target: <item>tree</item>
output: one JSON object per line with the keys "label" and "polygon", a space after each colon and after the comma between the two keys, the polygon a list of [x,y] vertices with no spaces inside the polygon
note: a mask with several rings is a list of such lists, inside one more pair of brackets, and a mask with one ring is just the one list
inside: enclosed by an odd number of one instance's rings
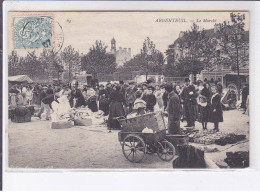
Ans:
{"label": "tree", "polygon": [[96,79],[97,73],[111,73],[115,71],[116,70],[116,66],[115,57],[113,54],[109,54],[106,52],[107,46],[101,41],[96,41],[94,45],[92,46],[87,54],[88,55],[83,56],[81,61],[82,63],[82,70],[84,70],[88,72],[88,73],[92,73]]}
{"label": "tree", "polygon": [[175,65],[178,70],[179,77],[180,76],[187,76],[190,74],[194,74],[200,73],[200,72],[204,67],[202,61],[203,57],[204,57],[202,53],[202,47],[205,46],[203,40],[205,37],[205,32],[203,31],[199,31],[199,26],[194,23],[193,22],[191,29],[191,31],[184,32],[183,38],[179,38],[178,42],[175,44],[178,44],[179,49],[182,54],[182,55],[178,57],[179,58],[175,60]]}
{"label": "tree", "polygon": [[64,69],[61,63],[61,57],[58,55],[52,50],[50,50],[44,49],[40,56],[40,61],[42,62],[43,66],[43,67],[49,78],[58,76],[57,77],[59,80],[59,73]]}
{"label": "tree", "polygon": [[146,73],[146,78],[148,74],[149,73],[158,73],[162,74],[163,70],[164,58],[163,54],[158,50],[156,49],[155,44],[152,42],[148,36],[144,41],[140,53],[135,56],[130,60],[125,63],[124,66],[121,67],[117,70],[122,71],[141,71]]}
{"label": "tree", "polygon": [[27,54],[28,55],[24,58],[21,58],[20,63],[20,73],[28,75],[30,78],[35,79],[33,78],[38,78],[43,76],[45,72],[41,62],[40,61],[37,57],[35,53],[36,52],[31,52],[33,53]]}
{"label": "tree", "polygon": [[237,71],[237,84],[239,97],[240,99],[240,89],[241,85],[240,80],[240,67],[247,66],[249,62],[249,43],[248,36],[245,31],[245,14],[237,13],[231,13],[230,16],[232,24],[233,25],[227,25],[225,21],[220,27],[220,35],[222,38],[222,43],[221,45],[223,49],[223,55],[220,59],[223,63],[229,66],[233,71]]}
{"label": "tree", "polygon": [[20,59],[18,56],[16,51],[12,51],[11,53],[12,54],[8,56],[8,72],[10,76],[13,76],[18,74],[19,72],[18,67],[19,69],[19,65]]}
{"label": "tree", "polygon": [[162,53],[158,50],[155,47],[155,45],[153,41],[152,42],[148,36],[144,41],[143,44],[143,46],[141,50],[141,55],[144,59],[143,62],[145,62],[144,66],[145,64],[146,80],[147,78],[148,72],[158,72],[162,74],[163,67],[164,61],[164,57]]}
{"label": "tree", "polygon": [[68,68],[69,74],[69,83],[71,79],[71,72],[79,72],[81,69],[81,59],[79,53],[80,52],[75,51],[74,48],[73,49],[71,45],[67,47],[61,52],[61,58],[62,60]]}

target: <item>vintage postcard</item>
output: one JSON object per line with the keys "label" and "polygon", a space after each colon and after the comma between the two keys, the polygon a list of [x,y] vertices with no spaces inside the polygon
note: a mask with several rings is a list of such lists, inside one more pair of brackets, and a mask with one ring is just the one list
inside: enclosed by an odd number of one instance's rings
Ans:
{"label": "vintage postcard", "polygon": [[249,13],[241,11],[202,12],[146,11],[90,11],[20,12],[10,11],[7,18],[8,38],[8,112],[7,145],[8,169],[169,169],[237,169],[249,167]]}

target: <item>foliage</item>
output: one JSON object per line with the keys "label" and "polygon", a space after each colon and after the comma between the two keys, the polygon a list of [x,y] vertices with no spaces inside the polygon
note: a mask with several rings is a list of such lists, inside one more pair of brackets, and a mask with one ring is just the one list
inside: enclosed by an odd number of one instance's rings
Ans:
{"label": "foliage", "polygon": [[221,45],[223,49],[223,54],[220,59],[220,61],[228,66],[233,70],[237,71],[239,67],[247,66],[249,61],[249,51],[248,53],[249,47],[249,43],[248,36],[245,31],[245,21],[244,23],[245,18],[245,14],[236,13],[232,13],[230,14],[232,25],[227,25],[226,22],[222,24],[221,23],[220,33],[222,40]]}
{"label": "foliage", "polygon": [[61,53],[61,58],[64,63],[64,64],[70,72],[80,72],[81,68],[81,59],[78,51],[75,51],[75,50],[71,45],[65,48],[64,49]]}
{"label": "foliage", "polygon": [[124,64],[124,66],[119,68],[119,72],[120,70],[123,71],[125,70],[130,71],[141,71],[149,73],[162,73],[164,61],[164,57],[162,53],[158,50],[157,50],[155,45],[153,41],[152,42],[148,36],[144,41],[143,44],[142,48],[139,54],[138,54],[133,58]]}
{"label": "foliage", "polygon": [[98,73],[111,73],[115,71],[116,69],[115,56],[106,52],[107,46],[101,41],[96,41],[94,45],[90,48],[89,52],[84,56],[82,58],[81,62],[82,66],[82,70],[84,70],[88,72],[88,73],[92,73],[95,77],[97,74]]}
{"label": "foliage", "polygon": [[57,78],[59,77],[59,73],[63,71],[64,69],[61,63],[61,59],[60,55],[57,55],[53,50],[45,49],[44,49],[40,56],[40,61],[42,62],[43,66],[43,67],[45,71],[49,77]]}
{"label": "foliage", "polygon": [[200,72],[204,67],[202,62],[205,55],[203,55],[203,50],[205,49],[201,49],[207,45],[207,42],[205,42],[205,34],[204,30],[200,31],[199,30],[199,26],[197,26],[194,22],[191,28],[191,31],[184,32],[184,34],[182,38],[180,38],[178,42],[177,42],[179,50],[180,50],[181,54],[176,61],[175,65],[178,70],[179,77],[180,76],[186,76],[190,74],[195,74],[200,73]]}

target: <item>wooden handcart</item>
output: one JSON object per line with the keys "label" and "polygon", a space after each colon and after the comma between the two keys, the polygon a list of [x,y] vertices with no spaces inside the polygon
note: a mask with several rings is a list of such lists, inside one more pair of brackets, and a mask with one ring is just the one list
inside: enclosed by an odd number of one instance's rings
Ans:
{"label": "wooden handcart", "polygon": [[[131,118],[125,119],[118,119],[121,126],[121,130],[118,134],[119,141],[122,146],[122,151],[126,159],[131,162],[136,163],[141,162],[144,158],[146,154],[150,154],[157,153],[160,159],[164,161],[170,161],[174,158],[175,154],[175,148],[172,143],[166,140],[166,128],[162,112],[157,112],[155,113],[150,113],[143,115]],[[146,128],[150,129],[153,131],[148,133],[142,130]]]}

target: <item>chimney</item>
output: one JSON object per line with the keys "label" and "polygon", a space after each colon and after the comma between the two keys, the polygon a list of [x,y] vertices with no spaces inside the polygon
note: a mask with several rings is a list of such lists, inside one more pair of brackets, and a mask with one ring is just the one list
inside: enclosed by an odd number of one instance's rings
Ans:
{"label": "chimney", "polygon": [[131,48],[128,48],[128,52],[131,57]]}
{"label": "chimney", "polygon": [[127,48],[124,48],[124,53],[127,53]]}
{"label": "chimney", "polygon": [[122,49],[122,47],[119,47],[120,52]]}

